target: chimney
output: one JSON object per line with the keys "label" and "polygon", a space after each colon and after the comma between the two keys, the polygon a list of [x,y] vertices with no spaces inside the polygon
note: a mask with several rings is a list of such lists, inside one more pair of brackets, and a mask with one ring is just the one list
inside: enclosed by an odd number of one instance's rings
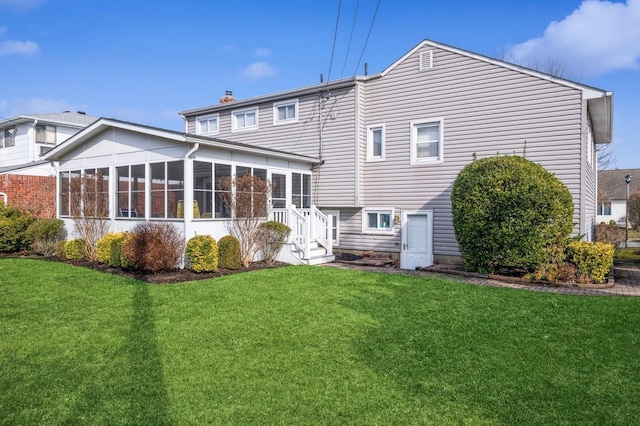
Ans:
{"label": "chimney", "polygon": [[225,91],[225,96],[221,98],[220,99],[220,103],[223,104],[233,102],[237,99],[233,98],[232,91]]}

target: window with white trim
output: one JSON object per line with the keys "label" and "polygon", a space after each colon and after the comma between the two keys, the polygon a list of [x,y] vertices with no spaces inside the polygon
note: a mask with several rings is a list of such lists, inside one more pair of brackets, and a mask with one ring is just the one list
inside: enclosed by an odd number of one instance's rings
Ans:
{"label": "window with white trim", "polygon": [[292,123],[298,121],[298,101],[296,98],[295,100],[291,100],[279,102],[273,104],[273,114],[274,118],[273,123],[275,125]]}
{"label": "window with white trim", "polygon": [[598,204],[597,209],[597,215],[611,215],[611,202],[605,202]]}
{"label": "window with white trim", "polygon": [[240,131],[256,129],[258,128],[258,106],[253,108],[245,109],[241,110],[233,111],[232,116],[232,131]]}
{"label": "window with white trim", "polygon": [[370,234],[388,234],[393,233],[394,225],[394,208],[388,208],[383,207],[379,208],[364,208],[362,214],[362,232]]}
{"label": "window with white trim", "polygon": [[0,148],[6,148],[15,146],[15,134],[16,130],[15,126],[10,128],[5,128],[0,136],[4,136],[0,140]]}
{"label": "window with white trim", "polygon": [[379,161],[384,160],[385,156],[385,125],[374,125],[367,127],[367,135],[368,140],[367,147],[367,161]]}
{"label": "window with white trim", "polygon": [[209,116],[197,118],[196,133],[199,134],[217,134],[219,131],[219,114],[215,114]]}
{"label": "window with white trim", "polygon": [[410,164],[415,165],[427,163],[443,163],[443,118],[419,120],[411,121],[411,151]]}
{"label": "window with white trim", "polygon": [[39,143],[56,145],[56,127],[49,125],[36,125],[36,142]]}

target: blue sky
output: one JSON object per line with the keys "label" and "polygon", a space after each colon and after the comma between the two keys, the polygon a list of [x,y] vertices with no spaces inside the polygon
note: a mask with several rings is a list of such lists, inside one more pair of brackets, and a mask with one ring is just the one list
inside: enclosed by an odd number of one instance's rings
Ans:
{"label": "blue sky", "polygon": [[444,2],[420,0],[390,0],[256,1],[230,2],[187,0],[177,1],[93,0],[0,0],[0,117],[12,117],[19,114],[82,110],[92,115],[116,118],[176,130],[184,130],[179,111],[218,103],[226,90],[232,90],[237,100],[315,84],[323,73],[325,81],[362,73],[366,61],[370,75],[382,71],[425,38],[486,55],[507,57],[523,64],[554,58],[560,60],[581,83],[614,92],[614,137],[615,167],[640,168],[640,11],[640,0],[612,1],[528,0],[499,0]]}

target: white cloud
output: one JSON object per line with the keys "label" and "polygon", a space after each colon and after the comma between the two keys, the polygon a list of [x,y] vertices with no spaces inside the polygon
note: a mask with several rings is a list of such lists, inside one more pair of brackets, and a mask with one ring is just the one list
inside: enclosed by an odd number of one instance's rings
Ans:
{"label": "white cloud", "polygon": [[240,74],[243,77],[250,80],[258,80],[264,78],[270,77],[275,74],[275,70],[272,66],[265,62],[256,62],[251,64],[242,70]]}
{"label": "white cloud", "polygon": [[37,8],[46,2],[46,0],[0,0],[0,8],[10,9],[15,11],[22,12],[32,10]]}
{"label": "white cloud", "polygon": [[32,56],[39,52],[39,47],[37,43],[30,41],[23,41],[7,40],[0,43],[0,55],[15,55]]}
{"label": "white cloud", "polygon": [[271,50],[263,48],[259,48],[254,50],[253,55],[257,57],[266,57],[271,56],[272,53]]}
{"label": "white cloud", "polygon": [[542,37],[534,38],[513,47],[508,54],[518,63],[526,64],[532,61],[542,61],[552,58],[567,64],[573,72],[586,76],[594,76],[621,69],[640,69],[640,0],[630,0],[620,3],[596,0],[586,0],[579,7],[561,21],[553,21],[546,28]]}

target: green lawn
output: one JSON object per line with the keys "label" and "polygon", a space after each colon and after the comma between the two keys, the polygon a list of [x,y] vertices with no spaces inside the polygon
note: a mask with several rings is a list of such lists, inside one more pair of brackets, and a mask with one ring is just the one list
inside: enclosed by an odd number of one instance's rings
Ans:
{"label": "green lawn", "polygon": [[444,279],[429,279],[317,267],[292,267],[260,271],[197,282],[157,286],[55,262],[0,258],[0,424],[8,424],[398,424],[636,424],[640,414],[640,299],[628,297],[577,297],[468,285]]}

